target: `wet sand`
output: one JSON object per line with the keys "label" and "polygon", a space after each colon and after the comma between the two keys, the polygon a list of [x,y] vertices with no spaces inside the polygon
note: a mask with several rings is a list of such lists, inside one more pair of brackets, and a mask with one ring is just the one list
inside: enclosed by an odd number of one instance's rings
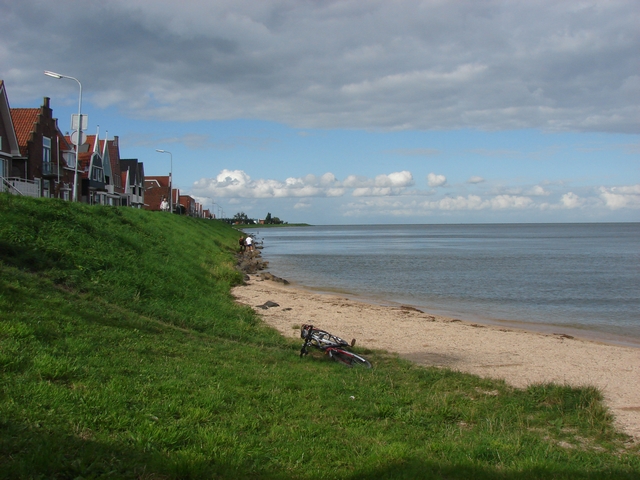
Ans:
{"label": "wet sand", "polygon": [[[337,295],[314,293],[301,288],[272,281],[263,281],[257,276],[251,276],[247,285],[233,288],[232,293],[239,302],[253,307],[267,323],[287,337],[299,338],[299,326],[308,322],[348,340],[356,338],[359,345],[367,348],[386,350],[421,365],[443,367],[487,377],[502,379],[513,386],[521,388],[531,384],[552,382],[574,386],[595,386],[603,393],[606,404],[614,414],[617,427],[640,442],[640,349],[603,343],[559,334],[533,332],[498,326],[476,324],[422,312],[411,307],[374,305]],[[280,306],[264,309],[258,307],[269,300]]]}

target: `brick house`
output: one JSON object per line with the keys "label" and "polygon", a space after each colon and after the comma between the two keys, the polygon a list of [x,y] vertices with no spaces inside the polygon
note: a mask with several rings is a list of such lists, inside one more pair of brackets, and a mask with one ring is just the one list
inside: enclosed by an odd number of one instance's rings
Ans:
{"label": "brick house", "polygon": [[[171,178],[170,176],[145,176],[145,209],[155,211],[160,211],[160,204],[164,198],[168,203],[170,200]],[[177,205],[174,202],[173,205]]]}
{"label": "brick house", "polygon": [[12,158],[9,176],[21,180],[22,194],[33,196],[52,197],[70,200],[73,189],[75,158],[75,154],[70,143],[59,130],[57,119],[53,117],[49,98],[45,96],[42,107],[38,108],[18,108],[10,109],[14,129],[21,156]]}
{"label": "brick house", "polygon": [[193,217],[197,216],[196,202],[194,198],[188,195],[179,195],[179,203],[180,209],[179,213],[185,215],[191,216]]}

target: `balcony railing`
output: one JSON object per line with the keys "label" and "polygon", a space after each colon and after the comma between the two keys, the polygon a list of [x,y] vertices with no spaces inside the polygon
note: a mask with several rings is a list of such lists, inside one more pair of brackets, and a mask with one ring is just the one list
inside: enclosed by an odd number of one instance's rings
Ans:
{"label": "balcony railing", "polygon": [[38,181],[29,180],[13,177],[5,178],[7,177],[0,177],[0,192],[8,192],[13,194],[34,197],[40,197],[41,193],[40,182]]}

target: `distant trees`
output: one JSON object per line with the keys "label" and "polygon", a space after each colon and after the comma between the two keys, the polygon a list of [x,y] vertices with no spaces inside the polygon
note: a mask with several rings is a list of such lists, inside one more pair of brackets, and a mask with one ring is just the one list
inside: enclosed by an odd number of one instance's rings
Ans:
{"label": "distant trees", "polygon": [[254,222],[253,220],[249,219],[247,215],[243,212],[239,212],[234,215],[233,219],[234,223],[245,224],[253,224]]}
{"label": "distant trees", "polygon": [[[255,220],[248,217],[246,213],[242,212],[237,212],[233,217],[231,221],[234,224],[255,224],[256,222]],[[286,223],[279,218],[271,215],[272,214],[268,212],[264,220],[264,224],[272,224],[277,225],[281,224]]]}
{"label": "distant trees", "polygon": [[285,223],[277,217],[272,217],[271,213],[268,213],[264,221],[265,224],[280,224]]}

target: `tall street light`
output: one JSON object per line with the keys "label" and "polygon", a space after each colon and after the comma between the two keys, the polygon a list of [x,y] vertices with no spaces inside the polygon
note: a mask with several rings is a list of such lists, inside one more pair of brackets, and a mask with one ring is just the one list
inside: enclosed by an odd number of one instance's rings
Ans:
{"label": "tall street light", "polygon": [[82,137],[82,117],[81,113],[82,101],[82,87],[81,83],[77,78],[60,74],[50,71],[44,71],[44,74],[51,77],[59,79],[63,78],[75,80],[79,86],[79,95],[78,118],[78,133],[76,145],[76,150],[75,154],[76,158],[74,173],[74,184],[73,186],[72,201],[77,201],[78,166],[79,162],[79,148]]}
{"label": "tall street light", "polygon": [[169,184],[170,190],[169,189],[170,196],[169,194],[170,200],[170,212],[173,213],[173,206],[172,199],[173,195],[172,188],[172,153],[168,151],[160,149],[156,149],[157,152],[162,153],[166,153],[170,155],[170,180]]}

